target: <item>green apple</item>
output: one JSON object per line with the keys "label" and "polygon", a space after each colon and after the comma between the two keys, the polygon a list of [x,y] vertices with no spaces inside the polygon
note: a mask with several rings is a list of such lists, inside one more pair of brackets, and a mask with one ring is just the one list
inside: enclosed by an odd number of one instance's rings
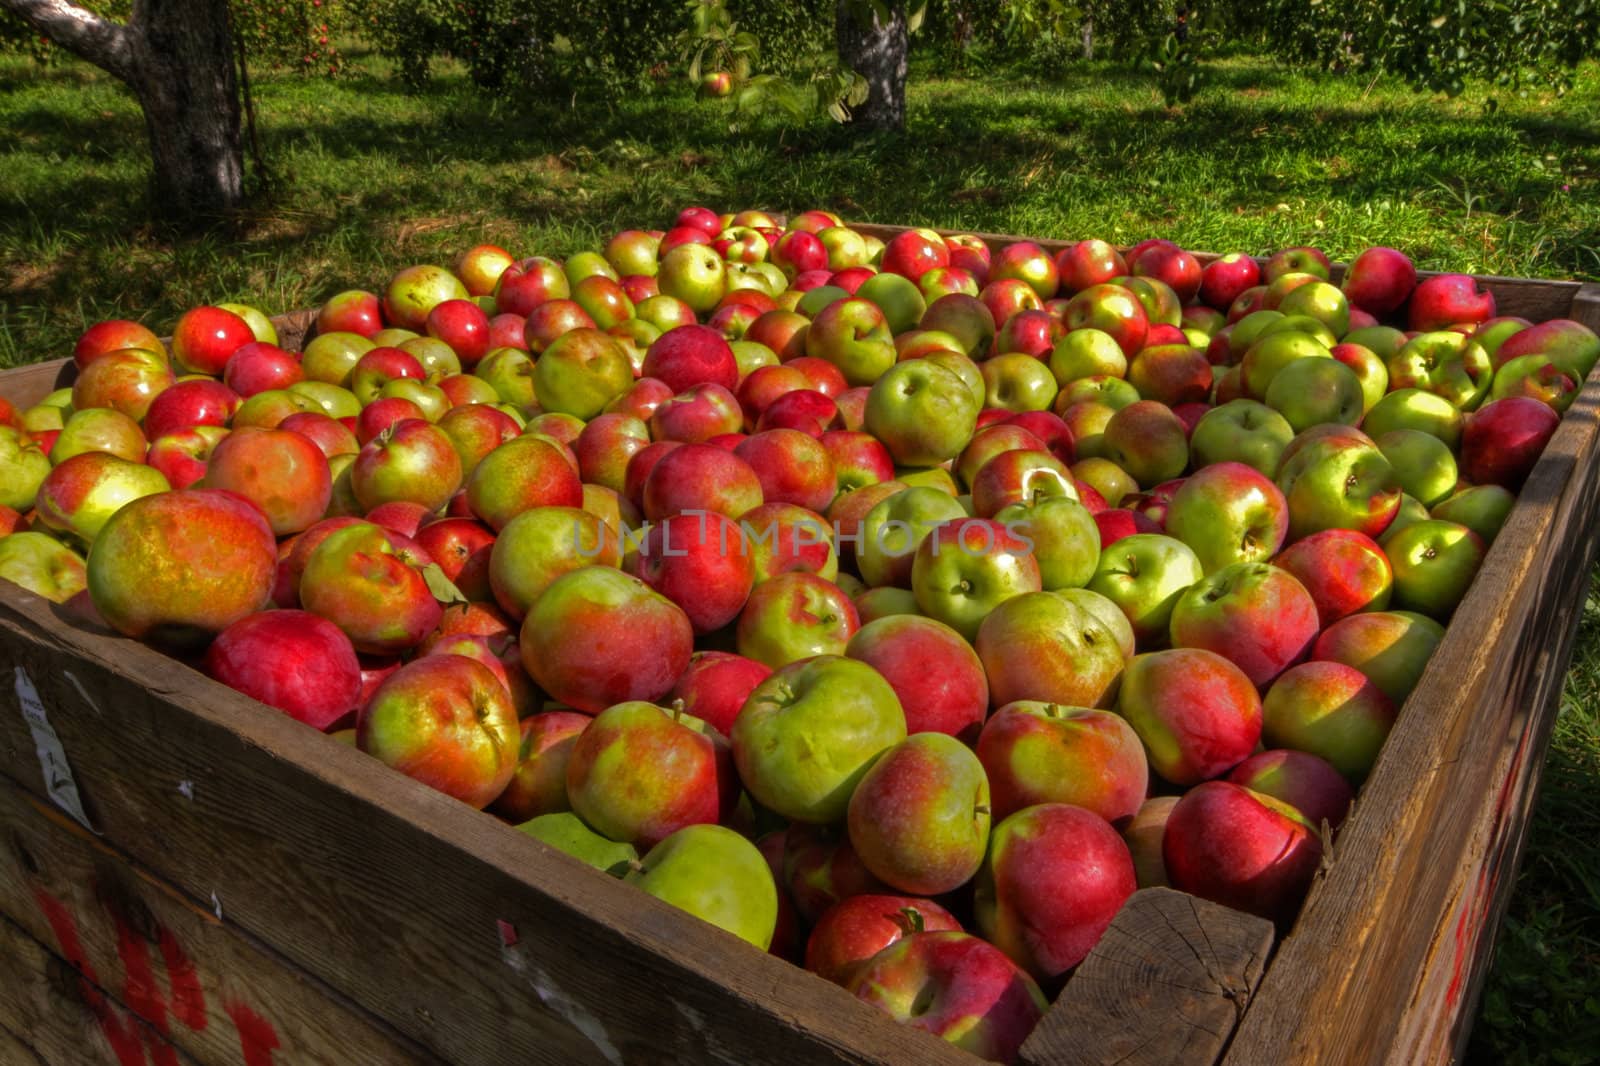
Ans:
{"label": "green apple", "polygon": [[1477,407],[1488,393],[1493,375],[1488,354],[1479,343],[1465,335],[1451,331],[1421,333],[1410,340],[1387,361],[1391,389],[1418,388],[1443,398],[1460,411],[1471,411]]}
{"label": "green apple", "polygon": [[1015,412],[1048,411],[1058,392],[1058,385],[1048,366],[1036,357],[1025,353],[1016,352],[999,355],[986,361],[980,367],[986,389],[986,406]]}
{"label": "green apple", "polygon": [[970,641],[974,638],[982,621],[998,605],[1015,596],[1042,589],[1039,566],[1032,553],[1033,545],[1022,535],[991,519],[963,518],[946,521],[925,538],[917,549],[912,568],[912,589],[921,612],[950,626]]}
{"label": "green apple", "polygon": [[1165,529],[1193,550],[1207,575],[1237,563],[1264,562],[1272,558],[1284,544],[1290,522],[1286,498],[1269,477],[1253,467],[1232,461],[1205,466],[1183,481],[1168,503]]}
{"label": "green apple", "polygon": [[770,866],[755,845],[732,830],[719,825],[701,824],[684,827],[653,846],[626,880],[647,893],[751,943],[764,951],[770,946],[778,918],[778,894]]}
{"label": "green apple", "polygon": [[873,506],[862,520],[859,539],[856,544],[856,558],[861,577],[870,586],[893,585],[910,588],[912,567],[918,546],[937,526],[948,520],[966,517],[966,512],[954,497],[937,489],[928,487],[911,487],[896,493]]}
{"label": "green apple", "polygon": [[1073,380],[1099,375],[1121,378],[1126,376],[1128,364],[1126,355],[1113,337],[1102,330],[1086,327],[1068,332],[1056,342],[1049,357],[1048,366],[1059,385],[1065,386]]}
{"label": "green apple", "polygon": [[1354,371],[1336,359],[1309,358],[1293,361],[1275,375],[1265,394],[1266,404],[1282,414],[1296,432],[1327,422],[1355,425],[1362,420],[1365,398],[1361,382]]}
{"label": "green apple", "polygon": [[560,412],[587,420],[596,417],[613,398],[627,391],[634,381],[631,364],[616,339],[599,330],[580,328],[569,331],[556,339],[534,364],[532,374],[535,395],[540,406],[547,412]]}
{"label": "green apple", "polygon": [[0,425],[0,505],[24,513],[32,507],[39,488],[51,470],[51,460],[27,434],[11,426]]}
{"label": "green apple", "polygon": [[660,294],[680,300],[698,314],[706,314],[715,309],[727,290],[727,271],[725,261],[710,246],[688,243],[673,248],[662,257],[657,277]]}
{"label": "green apple", "polygon": [[1464,525],[1437,519],[1426,519],[1407,526],[1382,545],[1394,571],[1394,602],[1397,607],[1417,611],[1442,622],[1447,620],[1466,593],[1484,558],[1486,547],[1482,538]]}
{"label": "green apple", "polygon": [[1279,412],[1258,401],[1241,397],[1207,411],[1199,420],[1190,435],[1190,455],[1196,468],[1227,461],[1245,463],[1270,477],[1275,474],[1281,455],[1296,433],[1293,428]]}
{"label": "green apple", "polygon": [[1008,527],[1032,540],[1043,590],[1053,590],[1084,587],[1093,576],[1099,560],[1101,546],[1098,526],[1086,508],[1076,499],[1060,496],[1044,498],[1032,504],[1016,503],[1002,509],[994,517]]}
{"label": "green apple", "polygon": [[926,310],[926,301],[917,285],[902,275],[891,273],[880,273],[866,280],[855,293],[857,298],[869,300],[880,308],[893,334],[898,335],[915,327]]}
{"label": "green apple", "polygon": [[0,577],[52,602],[62,603],[84,589],[87,582],[85,561],[79,554],[42,531],[23,531],[0,537]]}
{"label": "green apple", "polygon": [[1445,398],[1417,388],[1406,387],[1390,392],[1369,411],[1362,422],[1362,429],[1374,439],[1396,429],[1416,429],[1440,438],[1453,452],[1458,448],[1463,424],[1462,412]]}
{"label": "green apple", "polygon": [[1185,590],[1204,578],[1204,568],[1195,551],[1182,541],[1162,534],[1135,534],[1122,538],[1104,548],[1087,588],[1104,596],[1122,610],[1134,632],[1136,642],[1142,647],[1149,642],[1164,642],[1167,636],[1172,609]]}
{"label": "green apple", "polygon": [[[973,435],[979,408],[966,384],[953,372],[923,358],[891,364],[873,383],[866,403],[864,429],[882,441],[898,465],[933,466],[955,458]],[[814,336],[818,327],[814,324],[807,338]]]}
{"label": "green apple", "polygon": [[1325,281],[1316,281],[1297,287],[1279,302],[1277,309],[1287,316],[1305,315],[1321,322],[1337,337],[1342,336],[1349,330],[1350,306],[1344,293],[1337,287]]}
{"label": "green apple", "polygon": [[866,299],[849,298],[833,302],[817,313],[805,335],[806,354],[837,366],[851,386],[872,386],[897,360],[892,333],[882,310]]}
{"label": "green apple", "polygon": [[1431,517],[1461,524],[1474,531],[1488,544],[1493,543],[1515,504],[1516,496],[1500,485],[1481,485],[1467,487],[1439,502],[1432,508]]}
{"label": "green apple", "polygon": [[1429,507],[1442,501],[1453,492],[1459,479],[1456,460],[1449,448],[1435,436],[1418,430],[1398,429],[1381,435],[1374,441],[1397,474],[1406,493]]}
{"label": "green apple", "polygon": [[538,816],[515,827],[520,831],[615,877],[623,877],[638,864],[638,851],[630,844],[611,840],[592,830],[572,811],[563,811]]}
{"label": "green apple", "polygon": [[1308,358],[1332,358],[1329,348],[1311,334],[1295,330],[1266,333],[1245,352],[1241,365],[1245,392],[1250,397],[1264,400],[1273,378],[1285,367],[1298,360]]}

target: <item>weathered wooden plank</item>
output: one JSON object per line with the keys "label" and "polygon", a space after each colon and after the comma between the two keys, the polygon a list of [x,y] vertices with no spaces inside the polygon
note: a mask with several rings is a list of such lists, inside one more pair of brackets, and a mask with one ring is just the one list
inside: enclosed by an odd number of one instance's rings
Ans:
{"label": "weathered wooden plank", "polygon": [[1493,925],[1504,906],[1542,767],[1543,756],[1595,547],[1595,514],[1600,501],[1600,463],[1594,462],[1600,413],[1600,374],[1592,375],[1521,493],[1521,498],[1387,743],[1291,935],[1282,943],[1252,1010],[1245,1016],[1226,1061],[1243,1066],[1291,1061],[1408,1063],[1446,1058],[1465,1036],[1465,1018],[1487,962]]}
{"label": "weathered wooden plank", "polygon": [[9,919],[0,914],[0,957],[5,963],[0,975],[0,1061],[7,1066],[176,1066],[197,1066],[194,1061],[135,1016],[125,1005]]}
{"label": "weathered wooden plank", "polygon": [[[811,1061],[965,1063],[966,1054],[920,1031],[896,1024],[842,990],[661,903],[133,642],[91,633],[60,618],[50,605],[17,590],[0,605],[0,678],[22,669],[36,682],[96,828],[134,859],[300,967],[445,1060],[475,1064],[605,1060],[786,1063]],[[34,747],[9,684],[0,700],[0,770],[41,798],[45,795]]]}
{"label": "weathered wooden plank", "polygon": [[[1534,321],[1566,316],[1579,287],[1577,282],[1500,277],[1480,274],[1479,281],[1495,293],[1498,314],[1522,316]],[[984,233],[976,233],[993,251],[1018,240],[1031,240],[1053,255],[1077,241],[1066,240]],[[860,232],[886,240],[910,227],[897,225],[858,223],[852,222],[850,226]],[[1197,251],[1193,253],[1200,262],[1206,263],[1218,257],[1218,253]],[[1343,278],[1344,264],[1333,264],[1331,273],[1335,283]],[[1438,272],[1420,271],[1419,277],[1432,276]],[[946,234],[966,231],[934,230]]]}
{"label": "weathered wooden plank", "polygon": [[64,374],[70,374],[71,360],[61,359],[17,368],[0,373],[0,394],[21,410],[36,404],[51,392],[65,383],[62,379]]}
{"label": "weathered wooden plank", "polygon": [[202,911],[173,888],[67,818],[0,777],[0,824],[8,827],[0,846],[0,913],[58,954],[70,952],[149,1027],[201,1063],[231,1066],[241,1060],[245,1040],[274,1045],[282,1061],[319,1066],[346,1066],[350,1063],[433,1064],[441,1062],[378,1023],[339,992],[307,976],[208,911]]}
{"label": "weathered wooden plank", "polygon": [[1103,1062],[1134,1066],[1211,1066],[1220,1055],[1264,973],[1273,942],[1273,926],[1266,920],[1165,888],[1139,890],[1126,903],[1098,945],[1072,976],[1060,997],[1023,1046],[1021,1060],[1027,1066]]}

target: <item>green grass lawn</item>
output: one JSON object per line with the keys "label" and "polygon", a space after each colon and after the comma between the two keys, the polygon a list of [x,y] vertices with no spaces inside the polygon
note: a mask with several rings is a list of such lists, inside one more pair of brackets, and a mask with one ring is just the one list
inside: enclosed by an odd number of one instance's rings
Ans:
{"label": "green grass lawn", "polygon": [[[274,312],[315,305],[342,288],[378,286],[395,268],[418,261],[443,261],[485,239],[522,254],[566,255],[623,226],[663,226],[682,203],[786,210],[825,206],[857,219],[1060,237],[1097,236],[1128,243],[1159,234],[1200,250],[1261,252],[1309,242],[1343,258],[1374,242],[1404,247],[1426,268],[1558,278],[1600,278],[1600,66],[1584,68],[1570,96],[1505,97],[1491,114],[1481,93],[1450,101],[1414,94],[1394,82],[1298,71],[1243,58],[1214,64],[1211,84],[1187,107],[1166,109],[1150,79],[1104,63],[1074,65],[1049,78],[1021,69],[951,79],[914,67],[908,133],[864,139],[823,122],[802,132],[761,126],[730,136],[725,105],[698,101],[677,84],[614,108],[482,97],[448,69],[428,93],[405,93],[377,60],[357,55],[353,74],[335,83],[257,74],[260,133],[275,179],[272,194],[233,234],[169,243],[146,224],[144,130],[132,98],[107,77],[74,64],[46,70],[0,59],[0,366],[62,356],[85,325],[101,317],[136,316],[163,332],[187,305],[238,299]],[[1530,849],[1473,1046],[1477,1061],[1582,1062],[1600,1058],[1600,605],[1586,614]]]}

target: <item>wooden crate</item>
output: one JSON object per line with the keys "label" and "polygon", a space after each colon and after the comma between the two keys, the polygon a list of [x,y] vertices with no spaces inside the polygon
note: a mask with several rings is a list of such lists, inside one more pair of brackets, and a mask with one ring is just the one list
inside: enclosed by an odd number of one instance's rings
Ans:
{"label": "wooden crate", "polygon": [[[878,1014],[837,988],[611,879],[133,642],[71,621],[62,609],[0,582],[0,957],[0,1062],[71,1064],[525,1063],[530,1062],[971,1063],[971,1056]],[[1136,893],[1024,1048],[1025,1062],[1347,1063],[1445,1061],[1461,1048],[1522,845],[1594,545],[1600,375],[1592,377],[1549,446],[1426,675],[1404,712],[1291,933],[1277,944],[1267,923],[1164,889]],[[1504,313],[1577,318],[1600,330],[1600,286],[1488,278]],[[0,373],[0,396],[28,406],[66,378],[62,363]],[[310,319],[300,314],[279,323],[291,347]],[[87,826],[68,815],[77,795]],[[859,226],[884,237],[897,227]]]}

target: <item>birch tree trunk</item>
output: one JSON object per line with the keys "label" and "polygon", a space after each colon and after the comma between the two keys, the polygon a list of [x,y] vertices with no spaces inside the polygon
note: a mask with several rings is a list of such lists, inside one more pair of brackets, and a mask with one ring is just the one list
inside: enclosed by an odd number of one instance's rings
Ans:
{"label": "birch tree trunk", "polygon": [[865,4],[848,0],[838,0],[836,11],[836,33],[841,61],[865,79],[868,85],[868,99],[852,113],[852,122],[871,129],[904,130],[906,118],[905,96],[907,76],[908,30],[904,0],[894,0],[886,5],[891,16],[885,25]]}

